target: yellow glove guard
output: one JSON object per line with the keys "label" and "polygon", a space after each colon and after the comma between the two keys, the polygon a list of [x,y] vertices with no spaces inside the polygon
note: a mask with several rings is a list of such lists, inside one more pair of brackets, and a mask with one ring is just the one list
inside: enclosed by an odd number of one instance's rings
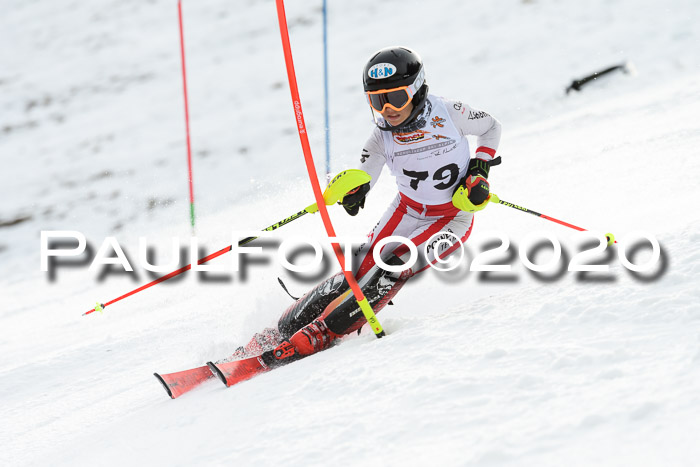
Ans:
{"label": "yellow glove guard", "polygon": [[460,186],[454,194],[452,198],[452,202],[454,206],[463,211],[470,212],[476,212],[484,209],[489,203],[491,196],[490,194],[484,202],[478,205],[474,205],[469,199],[469,195],[468,191],[465,186]]}

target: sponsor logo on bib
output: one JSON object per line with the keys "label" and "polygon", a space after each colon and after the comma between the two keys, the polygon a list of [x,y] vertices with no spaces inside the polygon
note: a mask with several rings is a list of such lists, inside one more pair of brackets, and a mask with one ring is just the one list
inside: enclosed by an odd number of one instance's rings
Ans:
{"label": "sponsor logo on bib", "polygon": [[407,133],[394,133],[393,135],[394,139],[397,143],[402,145],[413,144],[426,140],[426,136],[429,132],[422,130],[416,130],[418,131]]}
{"label": "sponsor logo on bib", "polygon": [[433,127],[434,128],[440,127],[440,128],[444,127],[445,119],[438,116],[434,116],[430,123]]}

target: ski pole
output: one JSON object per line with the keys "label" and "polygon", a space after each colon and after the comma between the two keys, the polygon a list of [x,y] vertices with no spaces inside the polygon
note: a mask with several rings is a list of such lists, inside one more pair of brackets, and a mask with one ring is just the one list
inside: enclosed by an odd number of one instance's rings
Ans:
{"label": "ski pole", "polygon": [[[504,205],[515,209],[524,212],[543,218],[578,231],[587,231],[587,229],[571,224],[532,210],[500,199],[495,193],[491,193],[489,201],[498,204]],[[611,245],[616,242],[614,235],[611,232],[604,235],[608,241],[608,245]]]}
{"label": "ski pole", "polygon": [[[350,169],[340,173],[335,177],[331,181],[323,194],[324,203],[330,205],[334,204],[341,200],[347,192],[364,184],[369,182],[371,179],[370,175],[361,170],[355,169]],[[84,316],[97,311],[101,312],[106,307],[121,300],[181,274],[191,269],[193,264],[188,265],[167,274],[158,278],[153,281],[105,303],[97,303],[94,308],[82,314]],[[269,231],[275,230],[307,214],[317,212],[319,209],[316,202],[302,210],[262,230]],[[232,250],[232,244],[198,260],[196,264],[200,265],[207,262]],[[258,238],[253,236],[240,240],[237,246],[242,246]]]}

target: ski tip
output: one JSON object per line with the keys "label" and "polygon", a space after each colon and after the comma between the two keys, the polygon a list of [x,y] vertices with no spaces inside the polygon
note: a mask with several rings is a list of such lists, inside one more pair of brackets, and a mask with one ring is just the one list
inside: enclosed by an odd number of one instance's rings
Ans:
{"label": "ski tip", "polygon": [[216,365],[216,364],[210,361],[206,363],[208,367],[209,367],[213,374],[215,374],[228,388],[228,384],[225,376],[221,371]]}
{"label": "ski tip", "polygon": [[163,379],[158,373],[154,373],[154,375],[162,385],[168,394],[171,399],[174,399],[171,389],[169,387]]}

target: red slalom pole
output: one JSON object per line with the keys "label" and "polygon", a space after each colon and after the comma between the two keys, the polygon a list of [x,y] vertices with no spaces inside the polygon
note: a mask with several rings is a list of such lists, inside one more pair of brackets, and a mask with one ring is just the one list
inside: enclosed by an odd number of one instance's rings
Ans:
{"label": "red slalom pole", "polygon": [[193,186],[192,163],[191,150],[189,117],[188,98],[187,87],[185,54],[183,24],[181,0],[178,0],[178,10],[179,24],[180,40],[181,58],[183,85],[186,131],[187,157],[189,186],[190,208],[190,215],[191,225],[194,230],[195,224],[194,195]]}
{"label": "red slalom pole", "polygon": [[[318,207],[326,230],[329,237],[336,237],[336,235],[325,205],[312,155],[302,111],[295,73],[283,0],[276,0],[276,4],[282,42],[288,78],[298,131],[309,177]],[[381,337],[385,334],[383,329],[351,271],[345,271],[345,262],[343,253],[338,243],[332,243],[333,248],[345,277],[367,321],[377,337]]]}

